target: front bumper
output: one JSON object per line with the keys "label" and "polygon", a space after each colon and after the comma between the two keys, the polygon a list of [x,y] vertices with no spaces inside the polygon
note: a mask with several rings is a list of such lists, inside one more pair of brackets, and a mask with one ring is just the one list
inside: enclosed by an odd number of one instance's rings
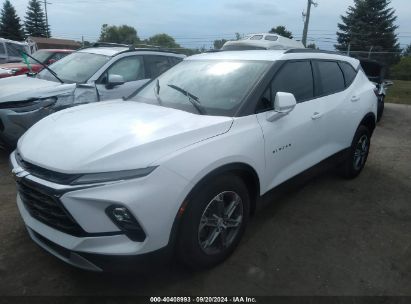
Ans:
{"label": "front bumper", "polygon": [[[147,255],[164,255],[157,252],[168,252],[172,242],[170,242],[175,220],[180,206],[191,187],[190,183],[176,174],[160,166],[147,177],[131,180],[105,184],[82,187],[81,188],[56,184],[43,180],[24,172],[17,175],[32,184],[62,192],[60,200],[64,207],[87,234],[83,236],[77,236],[66,233],[52,227],[31,216],[19,193],[17,197],[17,204],[22,217],[33,240],[42,247],[65,262],[80,268],[97,271],[110,269],[110,261],[114,256],[126,262],[133,257],[139,260]],[[133,214],[143,229],[146,235],[145,241],[140,242],[132,241],[119,229],[105,213],[106,208],[112,204],[126,206]],[[18,171],[19,167],[14,152],[10,158],[11,166]]]}

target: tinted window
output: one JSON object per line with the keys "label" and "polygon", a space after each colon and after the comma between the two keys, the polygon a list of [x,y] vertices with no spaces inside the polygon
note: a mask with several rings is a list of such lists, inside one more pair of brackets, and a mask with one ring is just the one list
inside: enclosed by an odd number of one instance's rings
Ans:
{"label": "tinted window", "polygon": [[261,40],[263,37],[263,35],[255,35],[251,37],[250,40]]}
{"label": "tinted window", "polygon": [[279,72],[275,77],[272,83],[272,95],[274,99],[277,92],[285,92],[294,94],[297,102],[301,102],[310,99],[314,97],[313,83],[313,79],[311,65],[309,61],[299,61],[295,62],[289,62],[284,65]]}
{"label": "tinted window", "polygon": [[265,35],[265,40],[273,41],[277,41],[278,39],[278,37],[276,36],[271,35],[267,35],[266,37]]}
{"label": "tinted window", "polygon": [[108,69],[108,75],[118,75],[122,76],[125,82],[129,82],[134,81],[141,80],[146,78],[144,69],[144,65],[142,56],[131,56],[119,60]]}
{"label": "tinted window", "polygon": [[169,57],[169,61],[170,61],[172,66],[173,66],[181,62],[182,60],[182,58],[174,57]]}
{"label": "tinted window", "polygon": [[152,56],[148,55],[150,56],[145,56],[146,63],[146,67],[148,74],[148,78],[155,78],[163,73],[169,69],[172,65],[166,56]]}
{"label": "tinted window", "polygon": [[3,43],[0,43],[0,55],[4,55],[5,53],[5,48]]}
{"label": "tinted window", "polygon": [[351,84],[354,80],[357,74],[354,68],[349,64],[345,62],[340,62],[340,66],[344,74],[345,82],[346,87],[350,86]]}
{"label": "tinted window", "polygon": [[64,53],[62,52],[60,53],[56,53],[50,58],[53,60],[57,61],[63,58],[68,55],[68,53]]}
{"label": "tinted window", "polygon": [[343,75],[341,70],[337,62],[327,61],[318,61],[317,63],[319,71],[319,75],[320,85],[321,90],[320,95],[327,95],[341,91],[345,90],[345,84]]}

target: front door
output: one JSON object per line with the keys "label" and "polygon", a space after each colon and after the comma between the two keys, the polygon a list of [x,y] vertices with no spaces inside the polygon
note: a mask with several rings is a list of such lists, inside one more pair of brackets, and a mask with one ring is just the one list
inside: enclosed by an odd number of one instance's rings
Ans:
{"label": "front door", "polygon": [[321,149],[324,139],[324,132],[321,122],[323,107],[321,100],[315,98],[313,77],[311,63],[309,60],[304,61],[292,61],[285,63],[278,73],[275,76],[270,86],[265,93],[262,99],[265,104],[271,104],[277,92],[283,92],[292,93],[295,97],[297,101],[296,107],[288,115],[282,116],[279,114],[278,119],[269,122],[266,118],[274,112],[271,108],[256,115],[263,131],[265,142],[266,172],[265,171],[266,191],[271,189],[288,179],[309,168],[321,160]]}

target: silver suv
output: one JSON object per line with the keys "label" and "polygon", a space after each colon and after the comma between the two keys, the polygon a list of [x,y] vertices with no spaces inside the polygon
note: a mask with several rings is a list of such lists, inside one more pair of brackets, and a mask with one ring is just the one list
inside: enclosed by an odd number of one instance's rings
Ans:
{"label": "silver suv", "polygon": [[137,49],[123,45],[101,43],[78,51],[53,64],[36,75],[25,75],[0,80],[0,145],[7,148],[13,148],[22,134],[35,123],[46,116],[62,109],[82,104],[126,97],[130,95],[145,84],[151,79],[155,78],[182,60],[187,56],[158,49]]}

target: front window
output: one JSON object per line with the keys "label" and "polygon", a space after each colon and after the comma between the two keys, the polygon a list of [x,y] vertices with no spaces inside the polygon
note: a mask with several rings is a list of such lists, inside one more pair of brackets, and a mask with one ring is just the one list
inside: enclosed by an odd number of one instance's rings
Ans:
{"label": "front window", "polygon": [[[99,69],[111,59],[111,57],[107,56],[83,52],[77,52],[69,55],[58,61],[50,66],[50,67],[58,76],[61,79],[66,83],[84,83],[88,81]],[[53,81],[57,81],[50,73],[49,71],[45,69],[38,74],[38,78]]]}
{"label": "front window", "polygon": [[158,78],[150,83],[135,96],[131,99],[141,102],[153,104],[182,110],[194,113],[219,116],[234,116],[247,95],[253,87],[261,78],[272,64],[270,62],[256,61],[195,60],[184,61],[163,74]]}

